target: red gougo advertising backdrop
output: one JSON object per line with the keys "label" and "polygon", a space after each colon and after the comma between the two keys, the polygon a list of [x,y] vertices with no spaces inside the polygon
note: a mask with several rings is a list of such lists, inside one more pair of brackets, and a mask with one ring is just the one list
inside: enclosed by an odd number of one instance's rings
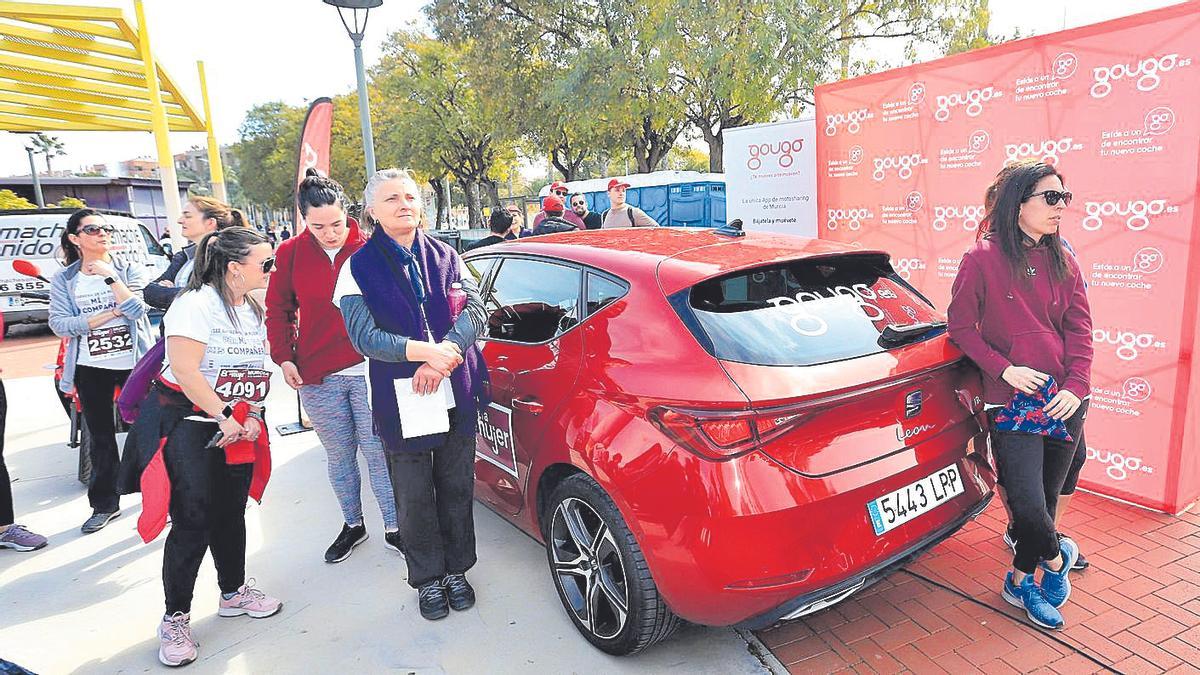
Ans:
{"label": "red gougo advertising backdrop", "polygon": [[1022,41],[816,88],[819,237],[888,250],[898,271],[944,309],[963,252],[972,244],[983,213],[983,191],[1006,162],[1033,157],[1057,164],[1075,198],[1063,221],[1062,234],[1076,251],[1089,286],[1095,352],[1091,408],[1086,429],[1089,460],[1082,475],[1083,487],[1164,511],[1177,512],[1196,500],[1200,488],[1199,376],[1193,356],[1197,349],[1197,287],[1200,282],[1200,240],[1195,215],[1200,131],[1200,7],[1191,3],[1123,19]]}

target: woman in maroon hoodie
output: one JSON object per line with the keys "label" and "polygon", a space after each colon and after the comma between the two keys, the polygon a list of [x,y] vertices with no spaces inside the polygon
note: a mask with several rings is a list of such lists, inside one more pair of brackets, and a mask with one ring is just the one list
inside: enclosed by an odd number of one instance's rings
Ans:
{"label": "woman in maroon hoodie", "polygon": [[[963,256],[948,310],[950,337],[982,371],[986,407],[992,421],[991,442],[1012,517],[1017,546],[1012,569],[1005,577],[1002,594],[1006,601],[1025,609],[1031,621],[1045,628],[1062,628],[1063,619],[1059,610],[1071,593],[1068,572],[1079,552],[1073,541],[1056,537],[1054,518],[1057,499],[1072,461],[1086,414],[1092,356],[1091,318],[1083,276],[1075,258],[1064,250],[1058,228],[1071,198],[1057,169],[1042,162],[1027,162],[1006,168],[998,178],[996,198],[981,228],[982,238]],[[1034,395],[1045,392],[1051,377],[1058,388],[1041,409],[1047,417],[1065,423],[1070,442],[1035,432],[997,430],[996,417],[1018,392]],[[1042,568],[1041,584],[1034,579],[1038,566]]]}
{"label": "woman in maroon hoodie", "polygon": [[297,190],[298,207],[307,227],[278,246],[276,269],[266,294],[266,321],[271,357],[281,368],[288,384],[297,390],[328,456],[328,476],[343,513],[344,527],[324,554],[326,563],[338,563],[350,556],[353,548],[368,538],[363,518],[357,456],[360,451],[367,462],[370,484],[383,515],[385,545],[400,553],[401,547],[394,497],[381,441],[374,434],[368,401],[364,359],[350,344],[339,309],[332,304],[333,289],[341,268],[365,241],[355,221],[347,216],[345,192],[338,183],[310,169]]}

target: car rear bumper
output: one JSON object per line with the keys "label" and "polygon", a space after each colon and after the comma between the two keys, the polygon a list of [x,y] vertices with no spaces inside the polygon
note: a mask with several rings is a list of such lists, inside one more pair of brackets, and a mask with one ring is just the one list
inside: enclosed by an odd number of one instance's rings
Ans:
{"label": "car rear bumper", "polygon": [[828,587],[799,595],[767,611],[738,623],[735,627],[753,630],[765,628],[779,621],[796,619],[833,605],[864,589],[898,569],[951,536],[967,523],[985,510],[994,495],[994,491],[988,493],[970,510],[955,520],[932,532],[909,548],[874,566],[852,577]]}
{"label": "car rear bumper", "polygon": [[[638,476],[639,481],[655,484],[657,495],[671,495],[670,503],[623,504],[663,598],[677,615],[693,623],[718,626],[770,623],[819,601],[831,602],[862,587],[889,568],[944,539],[984,507],[994,490],[995,478],[988,456],[986,433],[973,424],[964,424],[926,443],[837,474],[818,478],[802,476],[757,452],[726,462],[691,461],[682,450],[652,476]],[[930,510],[880,534],[873,527],[867,503],[953,465],[961,470],[964,491]],[[636,492],[631,487],[613,491],[622,496]]]}

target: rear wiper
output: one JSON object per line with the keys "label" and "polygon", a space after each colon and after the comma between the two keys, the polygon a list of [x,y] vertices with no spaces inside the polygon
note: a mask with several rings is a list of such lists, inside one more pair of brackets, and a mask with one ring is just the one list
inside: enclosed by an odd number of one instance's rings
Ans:
{"label": "rear wiper", "polygon": [[880,342],[888,344],[899,344],[912,341],[933,331],[945,328],[947,324],[944,320],[933,322],[922,322],[901,325],[889,324],[883,331],[880,337]]}

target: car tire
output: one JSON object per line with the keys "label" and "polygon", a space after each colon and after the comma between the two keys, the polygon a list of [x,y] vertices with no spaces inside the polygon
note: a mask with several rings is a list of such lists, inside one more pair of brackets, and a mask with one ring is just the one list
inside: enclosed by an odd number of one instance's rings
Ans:
{"label": "car tire", "polygon": [[568,616],[583,636],[597,648],[609,654],[621,656],[635,654],[670,636],[682,623],[662,598],[652,578],[640,547],[612,500],[598,484],[585,474],[576,474],[564,480],[553,492],[544,517],[547,560],[556,589]]}

